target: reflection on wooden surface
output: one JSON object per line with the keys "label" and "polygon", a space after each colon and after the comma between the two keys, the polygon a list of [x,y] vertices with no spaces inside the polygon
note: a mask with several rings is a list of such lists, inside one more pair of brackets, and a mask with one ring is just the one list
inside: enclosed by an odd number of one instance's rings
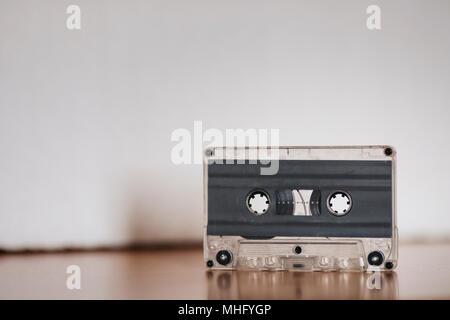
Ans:
{"label": "reflection on wooden surface", "polygon": [[[216,271],[208,270],[204,263],[202,248],[171,250],[82,252],[35,254],[0,254],[0,299],[246,299],[450,299],[450,244],[436,244],[434,245],[401,245],[399,268],[394,272],[380,273],[381,286],[380,290],[369,290],[366,284],[371,274],[367,273],[256,271]],[[82,281],[82,290],[67,290],[66,285],[67,276],[66,269],[70,265],[77,265],[81,267]]]}
{"label": "reflection on wooden surface", "polygon": [[[398,298],[398,281],[396,272],[367,273],[347,272],[292,272],[244,271],[207,271],[206,275],[208,287],[208,299],[394,299]],[[375,288],[375,277],[379,275],[380,289]],[[369,290],[368,281],[372,284]]]}

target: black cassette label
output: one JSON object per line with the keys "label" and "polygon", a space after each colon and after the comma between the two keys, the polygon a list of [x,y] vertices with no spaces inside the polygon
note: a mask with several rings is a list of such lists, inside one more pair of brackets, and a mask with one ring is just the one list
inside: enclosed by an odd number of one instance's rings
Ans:
{"label": "black cassette label", "polygon": [[312,237],[353,237],[386,238],[392,237],[392,160],[280,160],[278,175],[260,175],[260,164],[241,163],[225,164],[217,164],[213,163],[208,165],[208,224],[207,235],[239,236],[250,238],[269,238],[277,236]]}

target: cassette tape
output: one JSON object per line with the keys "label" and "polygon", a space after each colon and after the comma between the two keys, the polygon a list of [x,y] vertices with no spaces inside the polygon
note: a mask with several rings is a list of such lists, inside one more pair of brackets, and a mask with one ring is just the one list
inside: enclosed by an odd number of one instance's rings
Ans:
{"label": "cassette tape", "polygon": [[353,146],[347,147],[212,148],[205,150],[204,159],[204,259],[207,267],[216,269],[291,270],[300,271],[383,271],[395,269],[397,265],[398,247],[398,234],[396,224],[395,179],[395,149],[389,146]]}

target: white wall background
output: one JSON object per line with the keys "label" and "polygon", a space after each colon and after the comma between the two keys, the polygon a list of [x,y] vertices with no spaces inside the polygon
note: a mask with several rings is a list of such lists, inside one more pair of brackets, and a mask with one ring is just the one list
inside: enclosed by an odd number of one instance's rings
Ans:
{"label": "white wall background", "polygon": [[[193,241],[201,240],[202,216],[202,171],[199,165],[174,166],[170,159],[172,131],[177,128],[193,129],[193,120],[202,120],[205,128],[280,128],[281,145],[327,145],[392,144],[398,149],[398,218],[400,235],[404,237],[444,237],[450,235],[449,197],[450,77],[450,2],[445,0],[347,1],[230,1],[208,0],[113,1],[32,1],[0,0],[0,248],[118,245],[134,242]],[[366,27],[366,7],[371,4],[380,5],[382,12],[382,31],[369,31]],[[69,4],[78,4],[82,11],[81,31],[69,31],[66,27],[66,9]]]}

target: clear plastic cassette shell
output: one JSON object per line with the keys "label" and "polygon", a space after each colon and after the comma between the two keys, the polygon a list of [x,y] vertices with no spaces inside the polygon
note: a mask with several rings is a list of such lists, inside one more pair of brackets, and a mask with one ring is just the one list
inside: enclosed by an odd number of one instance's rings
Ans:
{"label": "clear plastic cassette shell", "polygon": [[[263,148],[210,148],[204,151],[204,259],[206,267],[214,269],[229,270],[236,269],[259,270],[322,271],[390,271],[396,269],[398,262],[398,234],[396,222],[396,199],[395,164],[396,152],[391,146],[350,146],[348,147],[295,147]],[[241,161],[241,165],[246,165],[243,160],[321,160],[380,161],[391,161],[391,178],[392,228],[390,237],[359,237],[313,236],[276,236],[265,239],[251,238],[234,235],[222,235],[208,234],[208,164],[213,162],[226,163]],[[311,215],[311,211],[307,208],[303,209],[300,205],[298,209],[293,209],[291,215]],[[294,190],[293,195],[297,197],[292,203],[298,202],[298,196],[312,193],[302,190]],[[328,204],[330,199],[321,199]],[[324,212],[321,214],[331,214],[334,212]],[[273,199],[270,205],[275,205]],[[263,205],[260,210],[265,210]]]}

